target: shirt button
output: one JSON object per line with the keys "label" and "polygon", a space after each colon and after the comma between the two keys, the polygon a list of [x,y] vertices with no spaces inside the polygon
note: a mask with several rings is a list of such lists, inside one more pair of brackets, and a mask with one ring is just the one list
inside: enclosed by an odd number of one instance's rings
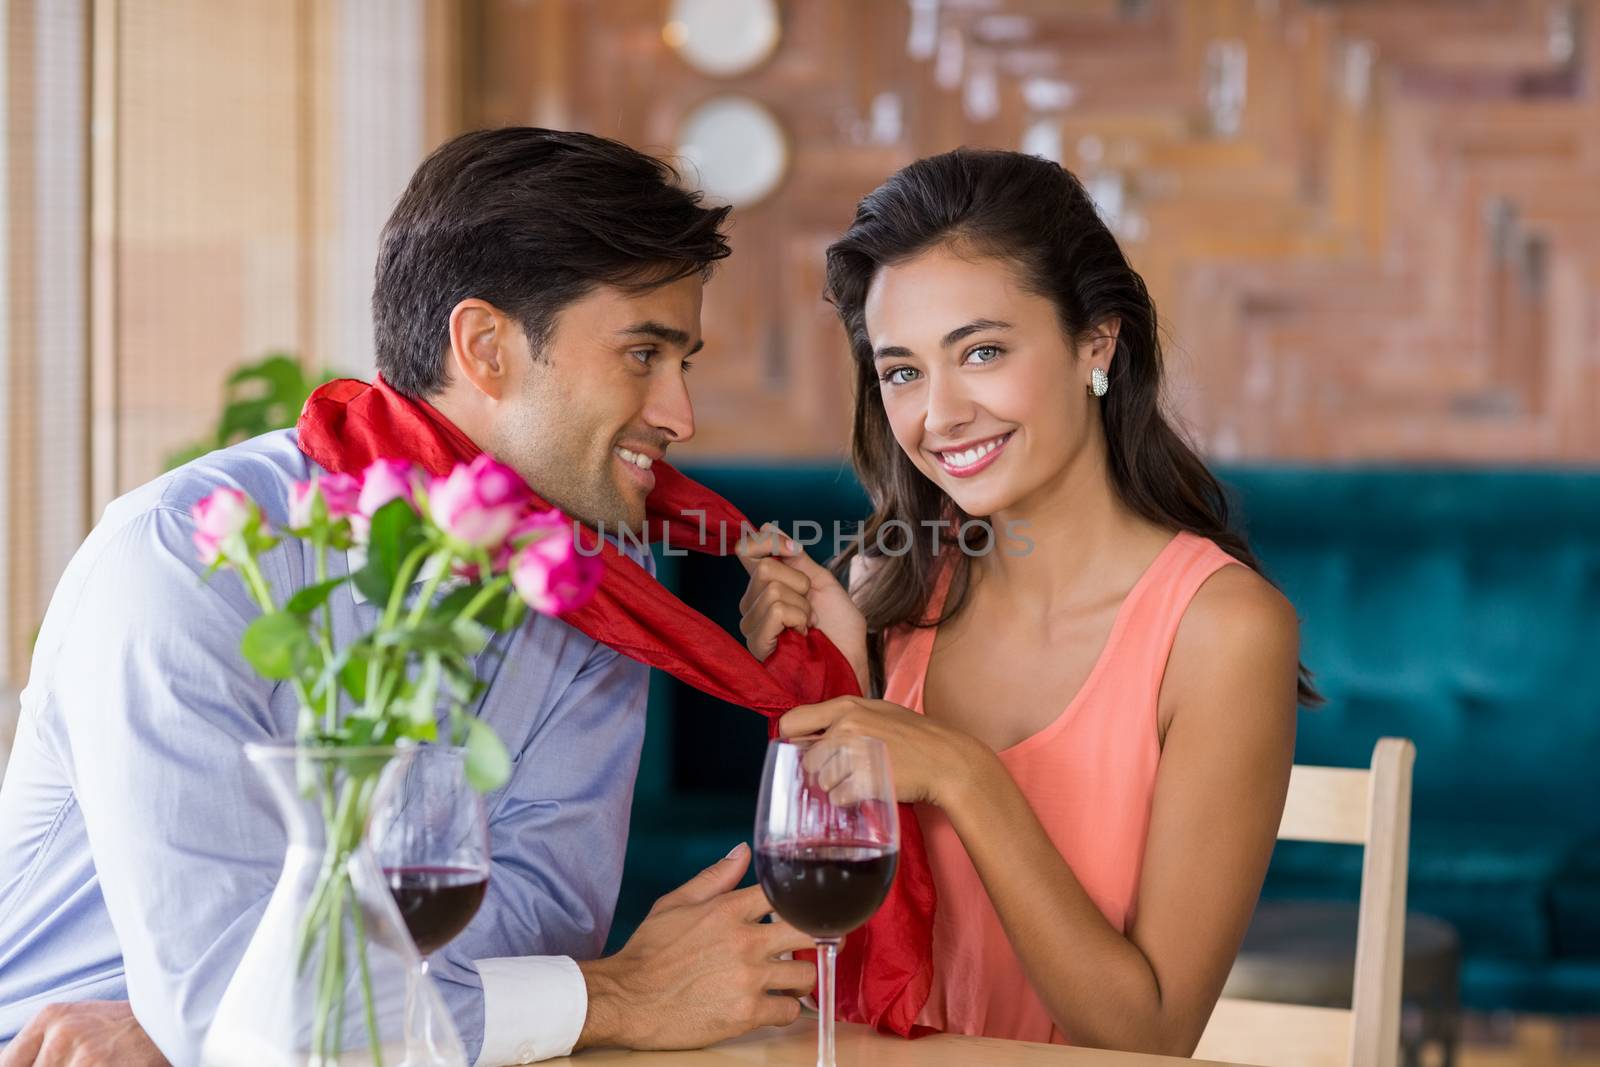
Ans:
{"label": "shirt button", "polygon": [[534,1062],[538,1050],[532,1041],[521,1043],[517,1050],[517,1053],[522,1063],[530,1063]]}

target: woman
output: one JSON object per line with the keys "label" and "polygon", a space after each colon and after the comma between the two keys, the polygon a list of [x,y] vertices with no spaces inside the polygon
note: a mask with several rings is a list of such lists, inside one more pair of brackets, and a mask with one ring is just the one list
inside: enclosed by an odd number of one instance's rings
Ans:
{"label": "woman", "polygon": [[828,287],[850,339],[857,370],[854,462],[875,506],[860,542],[826,571],[778,537],[742,548],[753,580],[741,606],[749,648],[764,659],[785,627],[820,626],[855,662],[864,690],[884,699],[843,699],[795,709],[780,722],[783,735],[874,736],[888,745],[900,800],[917,804],[938,893],[934,935],[935,985],[920,1022],[951,1032],[1188,1055],[1198,1042],[1247,926],[1273,846],[1291,767],[1297,703],[1317,700],[1298,661],[1297,621],[1290,605],[1259,573],[1246,543],[1228,528],[1220,487],[1160,412],[1161,356],[1152,302],[1078,181],[1057,165],[1016,153],[962,150],[912,163],[861,202],[851,229],[828,251]]}

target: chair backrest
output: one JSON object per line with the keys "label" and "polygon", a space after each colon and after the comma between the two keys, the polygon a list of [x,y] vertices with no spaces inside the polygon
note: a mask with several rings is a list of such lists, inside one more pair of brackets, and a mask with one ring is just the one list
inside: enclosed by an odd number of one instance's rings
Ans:
{"label": "chair backrest", "polygon": [[1195,1054],[1196,1058],[1275,1067],[1394,1067],[1398,1054],[1412,778],[1415,749],[1410,740],[1386,738],[1377,741],[1369,769],[1294,766],[1279,832],[1279,839],[1364,845],[1352,1005],[1346,1010],[1224,998],[1219,1001]]}

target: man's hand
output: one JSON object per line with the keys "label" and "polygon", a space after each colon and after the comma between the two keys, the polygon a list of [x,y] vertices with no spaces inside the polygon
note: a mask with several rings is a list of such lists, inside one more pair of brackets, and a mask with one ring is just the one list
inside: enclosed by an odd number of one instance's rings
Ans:
{"label": "man's hand", "polygon": [[749,848],[741,843],[730,855],[659,901],[622,950],[612,957],[580,964],[588,986],[589,1010],[577,1047],[618,1046],[635,1049],[694,1049],[735,1037],[759,1027],[788,1025],[799,1016],[798,996],[811,992],[816,973],[810,963],[780,958],[783,953],[813,947],[813,940],[783,922],[760,923],[772,909],[758,886],[735,890],[750,862]]}
{"label": "man's hand", "polygon": [[125,1001],[86,1002],[48,1005],[34,1017],[0,1055],[0,1067],[169,1067],[168,1062],[142,1029]]}

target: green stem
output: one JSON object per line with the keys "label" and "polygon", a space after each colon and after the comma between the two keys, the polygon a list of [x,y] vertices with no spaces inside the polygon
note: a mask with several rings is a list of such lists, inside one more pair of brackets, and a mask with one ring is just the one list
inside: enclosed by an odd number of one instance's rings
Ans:
{"label": "green stem", "polygon": [[263,612],[270,613],[276,610],[269,584],[265,579],[256,560],[248,556],[238,564],[239,572],[245,581],[247,588]]}
{"label": "green stem", "polygon": [[300,716],[297,724],[298,740],[304,743],[310,740],[315,722],[315,704],[312,695],[303,678],[295,677],[291,682],[300,705]]}
{"label": "green stem", "polygon": [[418,569],[421,565],[431,546],[425,543],[416,547],[403,562],[384,614],[379,627],[379,632],[391,630],[398,619],[405,595]]}
{"label": "green stem", "polygon": [[327,1024],[337,1008],[335,998],[343,999],[343,910],[347,876],[341,871],[334,884],[331,913],[327,929],[327,944],[321,986],[319,993],[316,1023],[322,1031],[322,1040],[316,1043],[326,1062],[337,1056],[343,1035],[328,1032]]}
{"label": "green stem", "polygon": [[296,966],[296,974],[304,970],[322,923],[328,905],[331,900],[332,878],[325,864],[318,876],[318,881],[313,891],[312,902],[302,921],[301,937]]}
{"label": "green stem", "polygon": [[364,923],[360,902],[356,901],[352,908],[355,942],[358,955],[365,1017],[370,1047],[375,1067],[383,1067],[381,1044],[376,1020],[374,999],[367,956]]}
{"label": "green stem", "polygon": [[[324,600],[321,611],[321,623],[317,636],[324,672],[333,661],[335,655],[332,638],[332,607],[329,600]],[[332,734],[337,730],[339,689],[336,678],[325,678],[327,688],[323,713],[325,733]],[[316,583],[320,585],[327,581],[327,540],[325,535],[318,535],[312,539]]]}
{"label": "green stem", "polygon": [[331,897],[332,883],[337,872],[336,849],[332,838],[335,822],[335,811],[333,795],[336,770],[329,761],[319,768],[323,779],[320,795],[325,832],[324,854],[310,903],[302,921],[301,939],[297,959],[297,974],[304,969]]}
{"label": "green stem", "polygon": [[[373,658],[369,660],[364,711],[368,718],[377,718],[380,709],[386,706],[389,693],[394,685],[381,682],[384,674],[396,671],[404,673],[403,655],[399,664],[391,663],[396,652],[382,650],[374,641]],[[393,630],[399,618],[405,595],[417,571],[427,556],[432,545],[425,543],[413,549],[403,562],[383,615],[372,637]],[[423,603],[431,599],[431,593],[424,596]],[[436,583],[431,583],[431,588],[436,588]]]}
{"label": "green stem", "polygon": [[[336,984],[336,995],[334,1003],[334,1016],[332,1030],[334,1037],[334,1056],[338,1056],[342,1046],[344,1018],[347,997],[345,996],[342,968]],[[353,917],[359,910],[359,902],[355,900],[352,892],[351,897],[351,912]],[[342,928],[339,934],[342,942]]]}
{"label": "green stem", "polygon": [[493,598],[510,584],[510,579],[502,575],[491,580],[469,601],[458,617],[458,621],[472,621],[476,616]]}
{"label": "green stem", "polygon": [[449,566],[455,554],[445,549],[428,559],[439,562],[435,572],[431,575],[417,599],[406,621],[407,628],[418,626],[431,605],[440,585],[449,572]]}
{"label": "green stem", "polygon": [[341,1050],[347,958],[342,930],[348,901],[362,983],[366,1020],[376,1063],[381,1064],[370,971],[366,953],[364,922],[349,874],[349,859],[359,845],[368,807],[378,779],[375,773],[349,777],[334,799],[337,770],[331,763],[323,767],[323,816],[326,830],[323,862],[302,927],[297,968],[302,969],[319,938],[324,948],[317,978],[312,1037],[313,1047],[324,1059],[335,1059]]}

